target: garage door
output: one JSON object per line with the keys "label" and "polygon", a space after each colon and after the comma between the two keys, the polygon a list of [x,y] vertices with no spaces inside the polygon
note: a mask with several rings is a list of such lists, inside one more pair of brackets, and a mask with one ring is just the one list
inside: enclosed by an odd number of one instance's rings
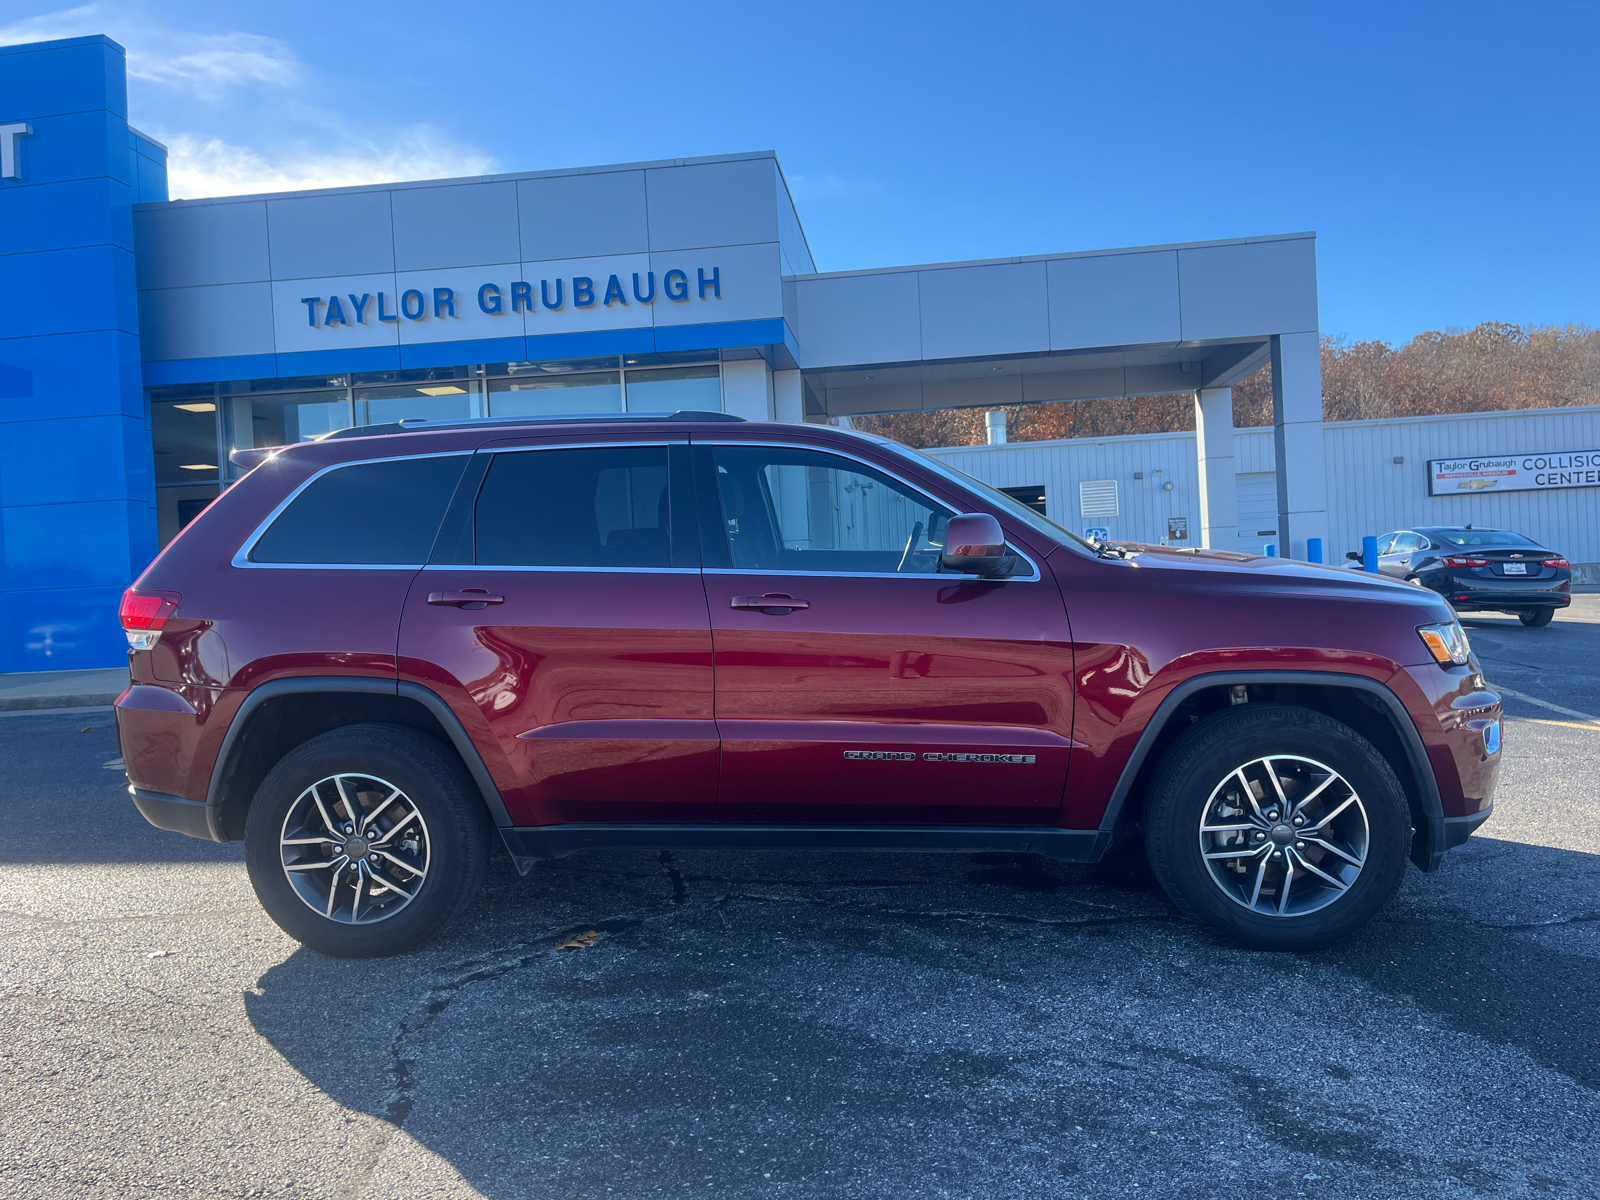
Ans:
{"label": "garage door", "polygon": [[1276,526],[1278,521],[1275,472],[1254,472],[1236,474],[1239,544],[1240,551],[1248,553],[1261,553],[1266,543],[1278,543]]}

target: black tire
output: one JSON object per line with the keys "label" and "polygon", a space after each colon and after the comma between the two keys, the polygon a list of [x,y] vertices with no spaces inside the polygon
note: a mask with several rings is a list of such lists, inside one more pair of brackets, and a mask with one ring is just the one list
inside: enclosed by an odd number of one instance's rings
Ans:
{"label": "black tire", "polygon": [[1555,612],[1554,608],[1546,607],[1534,610],[1518,612],[1519,619],[1524,626],[1532,628],[1541,628],[1550,624]]}
{"label": "black tire", "polygon": [[[248,813],[245,834],[246,864],[257,898],[277,925],[297,941],[328,956],[346,958],[386,956],[418,948],[466,909],[481,886],[490,852],[492,826],[482,803],[458,759],[433,738],[403,727],[368,723],[329,731],[296,747],[274,766],[258,788]],[[418,859],[426,871],[403,904],[379,884],[355,888],[356,903],[368,896],[367,924],[345,923],[313,910],[291,882],[281,843],[290,814],[310,811],[304,798],[313,784],[339,775],[371,777],[401,790],[404,802],[415,808],[425,831],[426,859]],[[323,788],[329,810],[340,822],[337,793]],[[381,916],[381,903],[398,904],[392,916]],[[412,877],[391,869],[392,878],[410,883]],[[306,852],[338,854],[338,847]],[[318,871],[297,878],[328,878]],[[355,809],[365,812],[358,797]]]}
{"label": "black tire", "polygon": [[[1144,819],[1146,849],[1154,872],[1169,897],[1185,915],[1240,943],[1262,949],[1309,951],[1362,929],[1393,896],[1404,877],[1412,833],[1408,802],[1394,770],[1373,745],[1350,727],[1312,710],[1281,704],[1252,703],[1231,708],[1191,726],[1162,756],[1147,798]],[[1348,783],[1365,814],[1365,855],[1345,891],[1327,887],[1302,869],[1300,879],[1325,906],[1305,913],[1267,914],[1226,892],[1203,857],[1201,820],[1215,821],[1226,800],[1210,807],[1232,772],[1271,755],[1295,756],[1329,767]],[[1348,869],[1316,847],[1310,850],[1335,875]],[[1243,863],[1247,876],[1236,885],[1245,891],[1256,872]],[[1311,779],[1319,777],[1309,767],[1297,767]]]}

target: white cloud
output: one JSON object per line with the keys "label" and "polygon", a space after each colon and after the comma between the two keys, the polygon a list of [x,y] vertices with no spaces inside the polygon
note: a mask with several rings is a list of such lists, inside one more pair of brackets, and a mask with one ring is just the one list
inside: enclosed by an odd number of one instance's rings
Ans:
{"label": "white cloud", "polygon": [[264,85],[287,87],[301,78],[301,67],[291,48],[276,38],[237,32],[211,34],[180,31],[140,22],[128,10],[97,2],[0,26],[0,45],[106,34],[127,48],[129,77],[181,90],[202,99],[214,99],[230,88]]}
{"label": "white cloud", "polygon": [[[156,112],[132,113],[135,124],[169,146],[169,193],[174,200],[484,174],[494,169],[493,159],[472,147],[457,145],[426,125],[390,131],[356,130],[338,114],[304,105],[291,88],[307,73],[292,48],[278,39],[245,32],[202,33],[172,29],[144,18],[132,4],[95,2],[0,26],[0,46],[104,33],[127,48],[129,79],[153,86],[142,97]],[[254,128],[263,112],[272,114],[273,145],[240,144],[240,118]],[[235,104],[220,103],[233,92]]]}
{"label": "white cloud", "polygon": [[341,150],[309,151],[303,148],[269,155],[250,147],[234,145],[215,138],[205,140],[184,134],[162,139],[169,145],[169,193],[173,200],[360,185],[408,180],[470,176],[491,172],[494,160],[475,149],[452,144],[430,129],[419,127],[402,133],[388,147],[367,143]]}

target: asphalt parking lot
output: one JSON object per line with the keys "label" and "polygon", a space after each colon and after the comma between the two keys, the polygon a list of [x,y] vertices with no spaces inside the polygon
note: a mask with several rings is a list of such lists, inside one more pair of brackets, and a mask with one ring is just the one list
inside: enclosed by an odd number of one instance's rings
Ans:
{"label": "asphalt parking lot", "polygon": [[[1468,625],[1491,682],[1513,691],[1496,816],[1434,876],[1411,872],[1396,903],[1364,935],[1317,955],[1264,955],[1223,945],[1177,917],[1136,856],[1082,869],[1014,855],[583,854],[540,866],[524,880],[502,859],[470,917],[432,950],[402,959],[339,963],[298,948],[255,905],[237,846],[215,846],[149,829],[126,800],[109,710],[5,715],[0,734],[0,1197],[308,1196],[331,1197],[953,1196],[1410,1197],[1600,1195],[1600,723],[1600,610],[1600,596],[1585,596],[1544,631],[1493,618]],[[602,935],[590,949],[556,950],[557,940],[592,929]]]}

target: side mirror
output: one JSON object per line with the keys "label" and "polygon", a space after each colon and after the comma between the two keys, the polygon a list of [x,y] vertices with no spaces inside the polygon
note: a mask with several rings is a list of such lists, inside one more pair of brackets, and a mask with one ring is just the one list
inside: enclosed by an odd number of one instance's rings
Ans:
{"label": "side mirror", "polygon": [[1003,578],[1014,573],[1016,566],[1015,557],[1007,552],[1003,531],[995,517],[988,514],[971,513],[950,517],[945,530],[945,548],[941,558],[941,566],[948,571],[970,574],[985,578]]}
{"label": "side mirror", "polygon": [[1345,557],[1348,560],[1360,562],[1363,558],[1362,552],[1358,551],[1347,551]]}

